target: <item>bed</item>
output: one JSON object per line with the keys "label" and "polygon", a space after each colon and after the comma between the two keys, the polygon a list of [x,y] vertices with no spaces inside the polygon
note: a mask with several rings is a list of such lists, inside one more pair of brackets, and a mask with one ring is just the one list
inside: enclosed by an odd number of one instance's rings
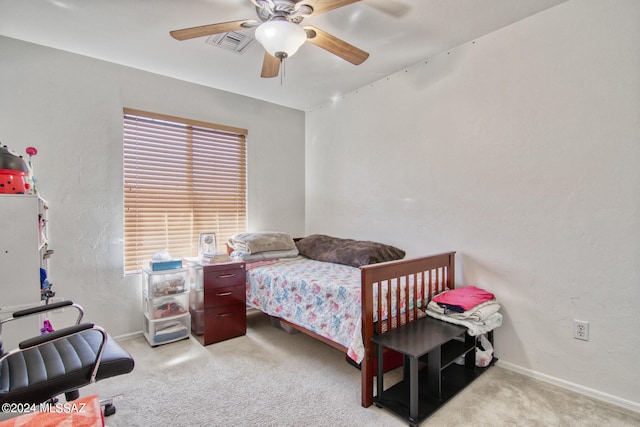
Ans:
{"label": "bed", "polygon": [[[371,258],[369,251],[363,260],[361,251],[354,259],[353,251],[341,252],[336,258],[335,251],[327,257],[325,249],[319,253],[303,249],[294,256],[272,259],[246,259],[247,281],[247,305],[281,320],[284,324],[309,335],[347,354],[361,369],[361,404],[365,407],[372,405],[375,350],[370,340],[374,334],[379,334],[425,316],[424,311],[432,296],[454,287],[455,251],[446,253],[409,259],[404,259],[404,252],[383,244],[383,249],[393,251]],[[321,238],[334,247],[362,242],[325,236],[313,235],[303,239],[296,239],[294,253],[299,248],[304,248],[305,241]],[[380,245],[372,242],[363,242],[367,244]]]}

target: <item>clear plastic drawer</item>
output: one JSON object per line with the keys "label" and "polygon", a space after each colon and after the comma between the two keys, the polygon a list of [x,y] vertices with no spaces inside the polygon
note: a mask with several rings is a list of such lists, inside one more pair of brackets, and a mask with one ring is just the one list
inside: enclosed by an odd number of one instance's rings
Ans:
{"label": "clear plastic drawer", "polygon": [[190,314],[183,315],[185,316],[163,320],[151,320],[146,317],[148,316],[143,316],[143,333],[150,344],[154,346],[184,339],[190,336],[191,321]]}
{"label": "clear plastic drawer", "polygon": [[143,310],[149,319],[155,320],[187,314],[189,311],[189,293],[185,292],[184,293],[165,297],[151,298],[143,298]]}
{"label": "clear plastic drawer", "polygon": [[188,291],[189,272],[188,268],[159,271],[154,272],[144,267],[143,272],[143,278],[145,285],[143,288],[148,298],[153,298],[178,294]]}

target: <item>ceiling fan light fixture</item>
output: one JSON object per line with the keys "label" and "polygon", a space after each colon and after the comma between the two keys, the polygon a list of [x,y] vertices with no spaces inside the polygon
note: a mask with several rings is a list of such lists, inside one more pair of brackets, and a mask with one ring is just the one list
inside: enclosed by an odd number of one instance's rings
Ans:
{"label": "ceiling fan light fixture", "polygon": [[305,41],[307,37],[305,30],[298,25],[285,20],[272,20],[262,23],[255,31],[255,37],[262,45],[268,53],[277,58],[282,59],[289,57],[296,53],[299,48]]}

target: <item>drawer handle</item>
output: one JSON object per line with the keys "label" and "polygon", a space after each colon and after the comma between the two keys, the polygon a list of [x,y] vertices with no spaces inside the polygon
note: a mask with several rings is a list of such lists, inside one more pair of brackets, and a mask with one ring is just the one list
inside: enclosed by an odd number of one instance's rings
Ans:
{"label": "drawer handle", "polygon": [[227,317],[233,315],[233,312],[226,312],[228,313],[223,313],[217,314],[217,317]]}
{"label": "drawer handle", "polygon": [[228,296],[233,294],[233,292],[225,292],[223,293],[217,293],[216,296],[219,297]]}
{"label": "drawer handle", "polygon": [[218,279],[224,279],[229,278],[235,276],[235,273],[230,273],[232,274],[227,274],[218,276]]}

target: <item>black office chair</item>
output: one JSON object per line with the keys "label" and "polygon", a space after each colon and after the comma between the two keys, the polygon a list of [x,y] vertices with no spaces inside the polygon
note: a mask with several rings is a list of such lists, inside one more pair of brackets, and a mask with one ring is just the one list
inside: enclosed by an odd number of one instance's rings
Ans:
{"label": "black office chair", "polygon": [[[83,308],[71,301],[63,301],[13,312],[11,317],[0,321],[0,338],[5,323],[30,316],[71,306],[79,311],[75,325],[48,333],[20,342],[17,349],[4,353],[0,342],[0,403],[22,403],[37,404],[57,400],[57,396],[64,393],[67,402],[79,398],[79,388],[103,379],[132,372],[134,365],[134,359],[100,327],[90,323],[80,323],[83,316]],[[99,402],[105,407],[104,416],[115,414],[115,406],[110,398]]]}

